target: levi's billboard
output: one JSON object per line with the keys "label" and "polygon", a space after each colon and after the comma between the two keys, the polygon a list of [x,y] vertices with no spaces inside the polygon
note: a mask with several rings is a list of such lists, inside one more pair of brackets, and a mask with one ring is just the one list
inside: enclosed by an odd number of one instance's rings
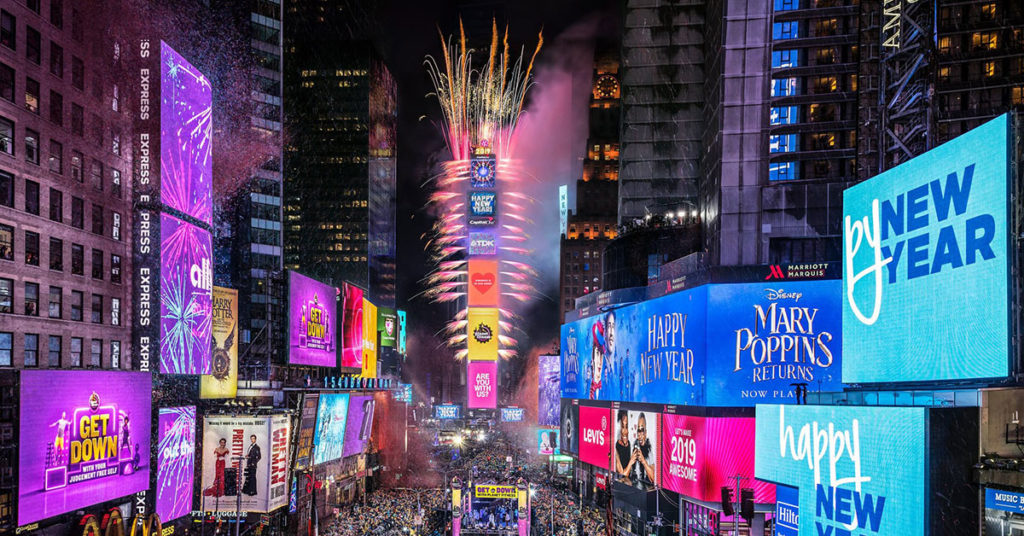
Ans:
{"label": "levi's billboard", "polygon": [[590,406],[579,406],[579,455],[581,461],[605,468],[610,467],[611,440],[612,426],[610,409]]}
{"label": "levi's billboard", "polygon": [[796,524],[800,535],[814,536],[826,534],[924,536],[926,532],[927,498],[926,449],[928,417],[926,408],[782,405],[758,405],[756,415],[755,477],[759,479],[797,489]]}
{"label": "levi's billboard", "polygon": [[843,217],[844,268],[843,283],[843,350],[848,359],[842,365],[844,381],[856,383],[948,380],[1003,377],[1009,373],[1009,285],[1008,217],[1011,137],[1010,115],[1003,115],[844,192]]}

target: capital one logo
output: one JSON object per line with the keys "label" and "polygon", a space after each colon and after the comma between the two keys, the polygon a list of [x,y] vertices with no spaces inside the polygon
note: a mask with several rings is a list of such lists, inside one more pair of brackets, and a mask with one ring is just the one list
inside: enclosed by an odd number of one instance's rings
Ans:
{"label": "capital one logo", "polygon": [[210,260],[204,257],[199,265],[193,264],[190,269],[190,281],[192,286],[203,290],[212,291],[212,269]]}

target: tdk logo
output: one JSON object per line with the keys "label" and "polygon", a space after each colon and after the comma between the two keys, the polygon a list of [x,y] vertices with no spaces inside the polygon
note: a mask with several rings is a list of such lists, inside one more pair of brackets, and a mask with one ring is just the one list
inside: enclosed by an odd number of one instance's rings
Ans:
{"label": "tdk logo", "polygon": [[201,265],[192,264],[190,271],[190,279],[192,286],[203,290],[212,291],[213,282],[211,261],[208,259],[202,259]]}

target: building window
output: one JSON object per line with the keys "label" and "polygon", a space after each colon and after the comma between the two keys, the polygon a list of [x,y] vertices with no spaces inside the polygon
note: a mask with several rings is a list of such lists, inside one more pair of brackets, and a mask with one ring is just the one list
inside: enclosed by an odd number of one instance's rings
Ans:
{"label": "building window", "polygon": [[92,264],[91,268],[92,278],[102,280],[104,277],[104,253],[102,250],[93,248],[92,251],[92,259],[91,257]]}
{"label": "building window", "polygon": [[49,107],[50,113],[50,121],[59,126],[63,126],[63,97],[59,92],[52,90],[50,92],[50,103]]}
{"label": "building window", "polygon": [[58,28],[63,28],[63,0],[50,0],[50,22]]}
{"label": "building window", "polygon": [[0,44],[16,51],[16,21],[15,16],[5,10],[0,10]]}
{"label": "building window", "polygon": [[72,8],[71,17],[72,35],[73,39],[79,42],[83,42],[83,30],[81,18],[80,13],[76,8]]}
{"label": "building window", "polygon": [[91,159],[90,175],[91,183],[94,189],[101,191],[104,189],[103,180],[103,164],[99,161],[95,159]]}
{"label": "building window", "polygon": [[939,52],[943,54],[947,54],[951,52],[952,41],[949,36],[939,37],[938,46]]}
{"label": "building window", "polygon": [[81,367],[82,363],[83,338],[77,337],[72,337],[70,347],[70,358],[72,367]]}
{"label": "building window", "polygon": [[63,271],[63,240],[55,238],[49,238],[49,269],[57,271]]}
{"label": "building window", "polygon": [[0,313],[13,313],[13,279],[5,278],[0,278]]}
{"label": "building window", "polygon": [[40,214],[40,188],[38,183],[30,180],[25,180],[25,211],[36,216]]}
{"label": "building window", "polygon": [[120,326],[121,324],[120,319],[121,321],[120,298],[111,298],[111,325],[116,326]]}
{"label": "building window", "polygon": [[50,142],[49,167],[50,171],[59,174],[63,174],[63,147],[61,143],[51,139]]}
{"label": "building window", "polygon": [[26,59],[31,62],[37,65],[41,64],[41,34],[35,29],[29,26],[26,26]]}
{"label": "building window", "polygon": [[0,366],[12,366],[13,344],[13,333],[9,332],[0,332]]}
{"label": "building window", "polygon": [[11,174],[0,171],[0,206],[14,207],[14,178]]}
{"label": "building window", "polygon": [[112,211],[112,233],[111,238],[117,241],[121,241],[121,217],[120,212]]}
{"label": "building window", "polygon": [[91,339],[90,366],[95,367],[101,367],[102,351],[102,340],[98,339]]}
{"label": "building window", "polygon": [[1019,86],[1011,89],[1011,104],[1016,105],[1024,104],[1024,86]]}
{"label": "building window", "polygon": [[91,296],[91,323],[102,324],[103,302],[103,298],[101,295],[93,294]]}
{"label": "building window", "polygon": [[38,115],[39,113],[40,87],[38,80],[26,77],[25,96],[25,106],[29,111]]}
{"label": "building window", "polygon": [[104,234],[104,230],[103,207],[94,203],[92,206],[92,232],[95,234],[102,235]]}
{"label": "building window", "polygon": [[10,155],[14,155],[14,124],[11,120],[1,117],[0,118],[0,152]]}
{"label": "building window", "polygon": [[117,130],[113,130],[111,134],[112,134],[112,144],[111,149],[114,154],[120,156],[121,154],[121,149],[120,134]]}
{"label": "building window", "polygon": [[998,32],[976,32],[972,34],[972,48],[976,50],[994,50],[998,48]]}
{"label": "building window", "polygon": [[74,180],[80,183],[84,182],[83,171],[83,164],[84,158],[82,153],[76,150],[72,150],[71,155],[72,156],[70,164],[71,175]]}
{"label": "building window", "polygon": [[77,244],[72,244],[71,249],[71,271],[73,275],[84,275],[84,246]]}
{"label": "building window", "polygon": [[64,65],[63,58],[64,52],[62,47],[55,42],[51,41],[50,48],[50,73],[62,79]]}
{"label": "building window", "polygon": [[71,293],[72,300],[71,305],[71,320],[76,321],[83,321],[84,293],[81,291],[73,291]]}
{"label": "building window", "polygon": [[26,333],[24,336],[24,366],[29,367],[38,367],[38,362],[39,334]]}
{"label": "building window", "polygon": [[63,201],[62,192],[54,188],[50,188],[49,199],[49,219],[56,222],[62,222],[63,216]]}
{"label": "building window", "polygon": [[120,341],[110,341],[110,353],[111,359],[110,366],[115,369],[120,368],[120,354],[121,346]]}
{"label": "building window", "polygon": [[14,255],[13,250],[14,248],[14,228],[8,225],[0,224],[0,260],[14,261]]}
{"label": "building window", "polygon": [[14,102],[15,88],[15,73],[14,69],[7,65],[0,62],[0,97],[13,103]]}
{"label": "building window", "polygon": [[112,92],[111,109],[116,112],[119,112],[119,88],[117,84],[114,84],[112,88]]}
{"label": "building window", "polygon": [[25,263],[28,265],[39,266],[40,250],[40,241],[39,234],[31,231],[25,231]]}
{"label": "building window", "polygon": [[26,282],[24,292],[24,314],[28,316],[39,316],[39,283]]}
{"label": "building window", "polygon": [[71,216],[71,225],[76,228],[80,229],[84,229],[84,200],[76,197],[72,197]]}
{"label": "building window", "polygon": [[26,129],[25,142],[25,159],[30,163],[37,165],[39,164],[39,133],[31,129]]}
{"label": "building window", "polygon": [[84,63],[79,57],[72,56],[72,86],[79,90],[84,90]]}
{"label": "building window", "polygon": [[118,198],[121,198],[122,194],[121,185],[121,171],[115,168],[111,168],[112,193]]}
{"label": "building window", "polygon": [[52,368],[57,368],[61,366],[62,340],[60,336],[50,335],[48,338],[48,366]]}
{"label": "building window", "polygon": [[58,319],[62,318],[62,287],[49,286],[49,293],[48,314],[49,318],[54,318]]}
{"label": "building window", "polygon": [[987,61],[982,64],[982,69],[984,76],[990,78],[996,76],[997,72],[996,61]]}
{"label": "building window", "polygon": [[80,105],[73,103],[71,105],[71,130],[73,134],[80,136],[84,136],[84,110]]}

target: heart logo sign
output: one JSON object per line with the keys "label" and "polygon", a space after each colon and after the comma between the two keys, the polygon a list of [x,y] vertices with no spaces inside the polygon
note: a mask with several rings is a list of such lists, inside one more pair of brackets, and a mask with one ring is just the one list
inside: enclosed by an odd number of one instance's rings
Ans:
{"label": "heart logo sign", "polygon": [[486,273],[482,274],[478,273],[474,273],[471,277],[472,284],[476,291],[482,294],[486,294],[495,284],[495,275],[492,273]]}

